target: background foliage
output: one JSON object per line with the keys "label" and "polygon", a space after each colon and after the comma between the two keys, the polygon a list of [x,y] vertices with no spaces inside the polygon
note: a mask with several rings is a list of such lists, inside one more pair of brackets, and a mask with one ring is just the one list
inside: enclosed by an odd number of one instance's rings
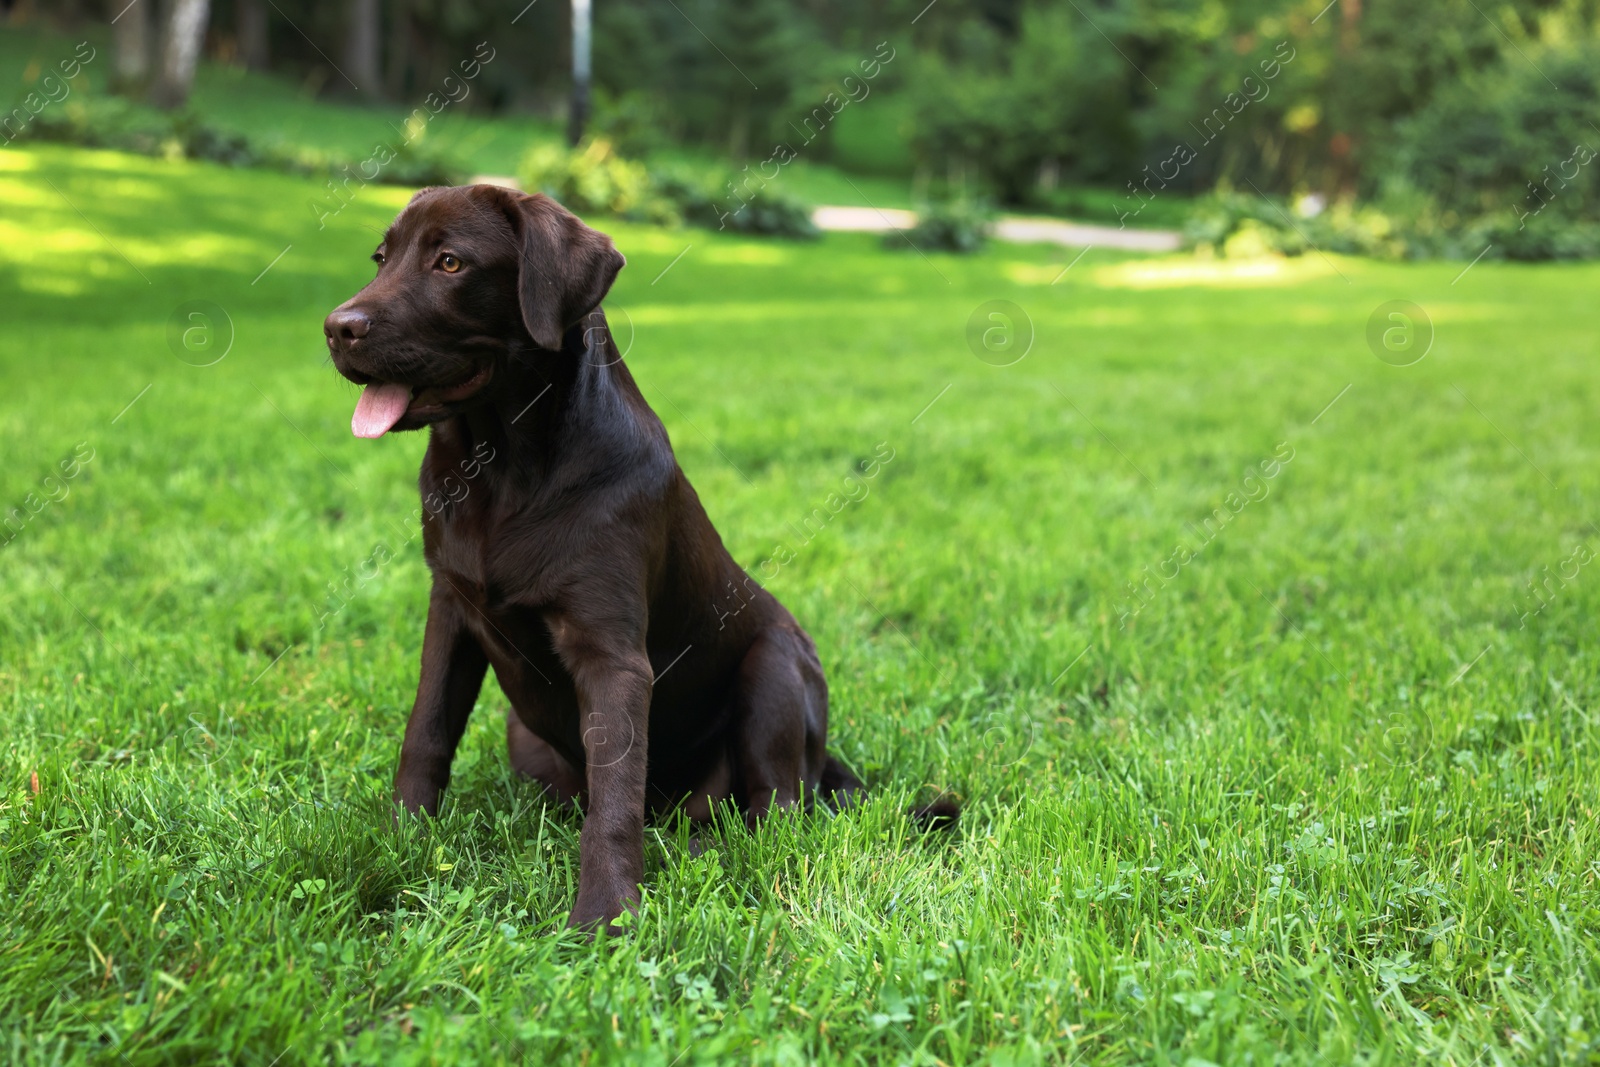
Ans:
{"label": "background foliage", "polygon": [[[1541,258],[1590,254],[1600,247],[1589,224],[1600,218],[1594,167],[1560,168],[1579,149],[1600,150],[1600,6],[1592,0],[1394,0],[1385,3],[1309,0],[938,0],[853,4],[828,0],[602,0],[594,10],[595,126],[626,157],[687,150],[714,154],[737,168],[758,165],[781,143],[851,172],[915,180],[915,200],[986,196],[1000,205],[1114,220],[1132,218],[1145,200],[1240,190],[1304,205],[1307,219],[1327,203],[1364,204],[1387,215],[1392,241],[1330,237],[1345,247],[1437,256],[1492,240],[1501,255]],[[256,64],[297,79],[308,94],[410,103],[434,91],[479,41],[515,44],[516,61],[487,65],[465,111],[561,118],[569,79],[567,5],[540,2],[524,8],[486,0],[391,0],[379,6],[382,77],[356,92],[331,59],[350,30],[352,5],[280,0],[269,10],[267,47]],[[214,5],[206,42],[210,55],[241,63],[240,25],[247,3]],[[58,24],[104,19],[119,0],[84,0],[52,15]],[[885,41],[896,58],[864,82],[859,67]],[[803,125],[820,108],[835,114],[818,133]],[[1180,144],[1194,156],[1173,174],[1169,162]],[[1084,197],[1084,187],[1108,189],[1114,196]],[[1288,231],[1268,213],[1260,226]]]}

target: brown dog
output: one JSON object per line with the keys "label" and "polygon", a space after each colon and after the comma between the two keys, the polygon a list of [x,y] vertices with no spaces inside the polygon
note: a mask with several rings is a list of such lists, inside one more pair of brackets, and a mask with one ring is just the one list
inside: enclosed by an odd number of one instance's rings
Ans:
{"label": "brown dog", "polygon": [[861,783],[825,751],[828,688],[812,641],[783,606],[751,580],[729,555],[673,455],[666,433],[624,366],[598,306],[625,261],[610,241],[547,198],[485,185],[421,190],[391,225],[373,258],[379,265],[375,279],[326,318],[325,331],[334,365],[364,388],[351,424],[358,437],[432,427],[420,475],[425,553],[433,578],[418,690],[403,741],[394,796],[409,812],[435,813],[466,723],[489,666],[512,701],[507,737],[513,766],[543,783],[551,795],[583,804],[579,889],[569,925],[599,927],[638,899],[645,811],[677,808],[704,820],[718,801],[733,800],[749,818],[860,788]]}

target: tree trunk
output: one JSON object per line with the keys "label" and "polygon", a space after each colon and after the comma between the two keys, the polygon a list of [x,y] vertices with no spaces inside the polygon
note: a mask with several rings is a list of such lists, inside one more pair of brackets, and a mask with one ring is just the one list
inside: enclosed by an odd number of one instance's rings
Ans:
{"label": "tree trunk", "polygon": [[345,72],[360,94],[378,96],[381,90],[380,65],[379,0],[348,0],[345,44],[343,57]]}
{"label": "tree trunk", "polygon": [[262,0],[237,0],[236,17],[240,57],[247,69],[258,72],[267,71],[270,59],[267,10]]}
{"label": "tree trunk", "polygon": [[163,44],[161,67],[152,95],[152,102],[165,109],[174,109],[185,104],[191,90],[203,43],[209,15],[209,0],[174,0]]}
{"label": "tree trunk", "polygon": [[571,0],[572,56],[572,72],[573,76],[569,118],[568,141],[571,146],[577,146],[584,136],[590,105],[590,76],[591,0]]}
{"label": "tree trunk", "polygon": [[150,74],[153,4],[148,0],[139,0],[116,17],[112,27],[114,52],[113,89],[135,97],[142,92]]}
{"label": "tree trunk", "polygon": [[745,160],[749,153],[751,121],[748,95],[739,94],[733,110],[729,125],[728,154],[733,161],[738,162]]}
{"label": "tree trunk", "polygon": [[386,54],[387,63],[385,68],[384,87],[386,94],[392,99],[398,99],[405,95],[408,88],[407,67],[409,62],[411,25],[408,0],[389,0],[389,38]]}

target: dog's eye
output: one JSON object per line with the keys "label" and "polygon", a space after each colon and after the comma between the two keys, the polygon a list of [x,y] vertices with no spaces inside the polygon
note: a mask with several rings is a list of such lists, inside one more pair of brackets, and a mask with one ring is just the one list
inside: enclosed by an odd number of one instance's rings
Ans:
{"label": "dog's eye", "polygon": [[381,266],[385,261],[385,255],[381,252],[374,252],[371,257],[372,261],[380,265]]}
{"label": "dog's eye", "polygon": [[454,273],[460,270],[462,266],[462,262],[456,256],[446,253],[440,257],[439,264],[439,268],[449,273]]}

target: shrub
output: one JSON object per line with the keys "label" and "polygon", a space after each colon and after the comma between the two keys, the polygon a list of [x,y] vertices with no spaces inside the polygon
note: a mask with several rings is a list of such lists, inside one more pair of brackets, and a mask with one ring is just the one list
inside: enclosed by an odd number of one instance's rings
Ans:
{"label": "shrub", "polygon": [[1471,78],[1442,87],[1427,106],[1402,125],[1391,165],[1393,176],[1430,192],[1442,208],[1467,219],[1500,216],[1518,222],[1523,211],[1600,221],[1600,167],[1593,162],[1600,149],[1600,47],[1592,46],[1538,56],[1543,73],[1526,62],[1495,66]]}
{"label": "shrub", "polygon": [[656,194],[644,163],[626,159],[617,153],[609,140],[594,137],[572,151],[558,145],[540,145],[529,151],[524,159],[519,177],[525,189],[546,193],[574,212],[606,214],[657,222],[676,223],[679,215],[671,204]]}
{"label": "shrub", "polygon": [[22,137],[99,148],[113,148],[148,155],[178,154],[182,144],[174,139],[173,118],[161,114],[136,108],[120,98],[81,94],[58,106],[45,108],[22,133]]}
{"label": "shrub", "polygon": [[820,234],[811,219],[809,207],[799,200],[773,188],[764,188],[752,199],[744,201],[724,192],[725,179],[717,172],[699,172],[683,166],[668,166],[652,172],[653,186],[658,196],[672,204],[685,221],[699,226],[749,235],[812,239]]}
{"label": "shrub", "polygon": [[985,202],[969,199],[939,202],[929,205],[919,212],[916,225],[910,231],[896,231],[885,235],[884,246],[894,249],[916,248],[922,250],[931,249],[966,254],[978,251],[983,247],[993,227],[993,213]]}
{"label": "shrub", "polygon": [[1257,197],[1231,192],[1221,192],[1195,200],[1183,229],[1184,242],[1191,247],[1225,256],[1240,257],[1269,254],[1298,255],[1306,249],[1306,242],[1273,211],[1273,206]]}
{"label": "shrub", "polygon": [[451,185],[466,181],[467,173],[440,150],[425,147],[419,142],[414,140],[393,145],[394,157],[373,180],[382,183],[409,186]]}
{"label": "shrub", "polygon": [[1503,211],[1463,219],[1458,212],[1442,209],[1434,197],[1402,185],[1392,187],[1373,204],[1339,203],[1307,218],[1286,204],[1270,204],[1259,197],[1225,192],[1197,200],[1183,232],[1188,246],[1231,258],[1265,254],[1298,255],[1311,249],[1395,260],[1421,258],[1472,259],[1483,253],[1487,258],[1525,260],[1586,259],[1600,257],[1600,223],[1549,213],[1519,219]]}
{"label": "shrub", "polygon": [[1314,248],[1322,251],[1396,259],[1420,253],[1421,247],[1391,215],[1376,207],[1340,204],[1312,213],[1292,205],[1225,190],[1195,201],[1183,230],[1186,245],[1226,257],[1245,257],[1270,254],[1298,256]]}
{"label": "shrub", "polygon": [[1475,255],[1477,250],[1489,247],[1488,257],[1518,260],[1567,260],[1600,258],[1600,224],[1590,221],[1571,219],[1552,214],[1528,219],[1523,226],[1510,220],[1492,217],[1494,221],[1481,223],[1470,230],[1473,252],[1464,252],[1466,256]]}
{"label": "shrub", "polygon": [[[172,158],[202,159],[230,166],[257,166],[314,176],[346,177],[371,170],[370,161],[346,159],[300,146],[258,143],[247,136],[208,125],[190,112],[164,113],[142,108],[118,97],[81,96],[41,112],[23,132],[23,137]],[[464,178],[461,170],[436,151],[424,148],[419,140],[393,145],[391,160],[368,181],[409,186],[457,183]]]}
{"label": "shrub", "polygon": [[[744,202],[709,197],[698,205],[695,214],[685,216],[697,224],[742,234],[808,240],[820,235],[812,219],[809,206],[794,196],[770,187],[765,188],[752,199]],[[740,203],[738,207],[728,210],[731,203]]]}
{"label": "shrub", "polygon": [[751,235],[809,239],[819,236],[806,203],[768,187],[751,200],[742,201],[721,190],[727,179],[718,172],[697,170],[681,164],[647,168],[644,164],[623,159],[609,148],[590,156],[591,148],[569,153],[551,149],[537,149],[528,157],[537,165],[524,176],[529,188],[538,188],[576,210],[600,211],[660,223],[686,222],[708,228]]}
{"label": "shrub", "polygon": [[716,196],[714,178],[682,166],[669,165],[651,169],[650,178],[655,194],[672,205],[682,219],[696,225],[716,226],[721,208]]}

